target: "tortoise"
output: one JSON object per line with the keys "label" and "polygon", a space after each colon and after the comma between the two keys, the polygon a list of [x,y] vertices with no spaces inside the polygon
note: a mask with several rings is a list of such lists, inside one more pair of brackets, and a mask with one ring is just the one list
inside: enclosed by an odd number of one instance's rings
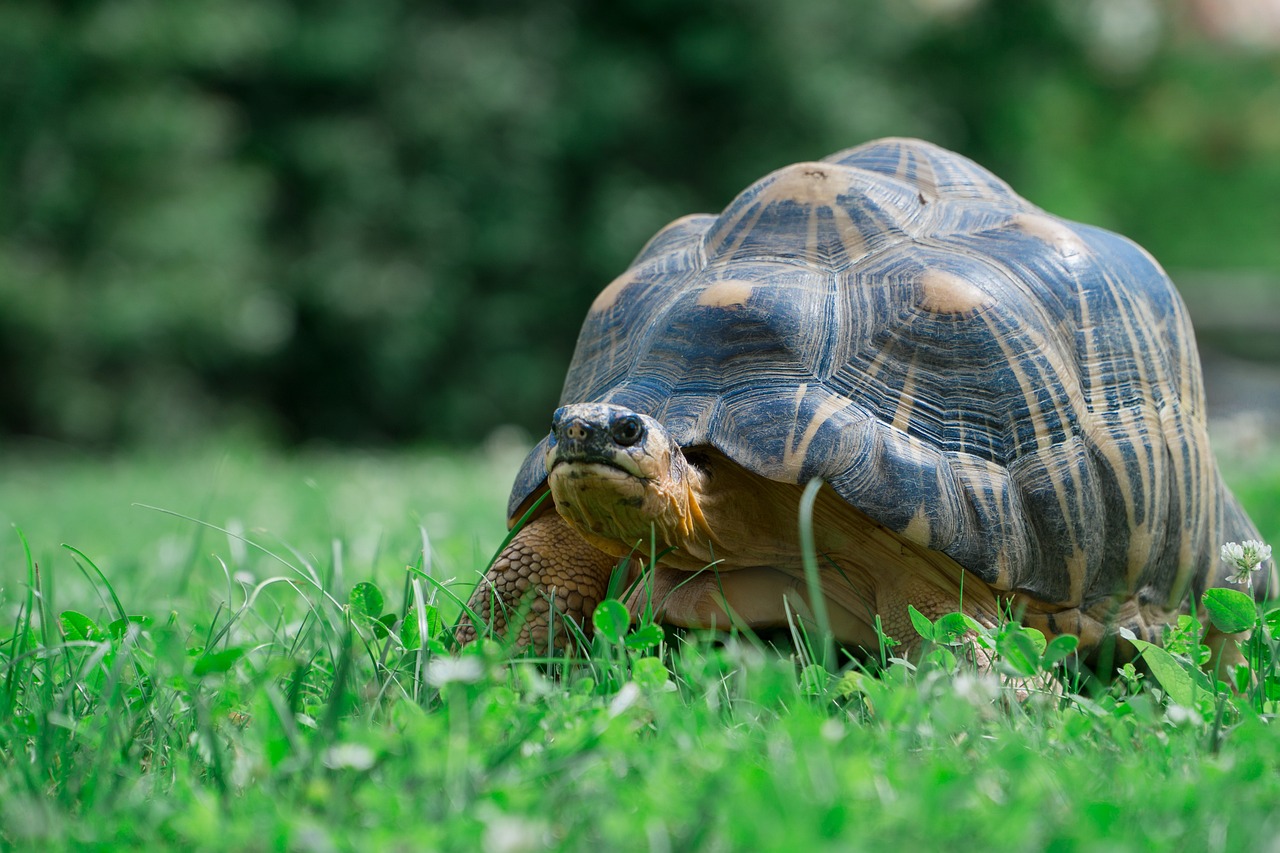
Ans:
{"label": "tortoise", "polygon": [[[1044,213],[972,160],[919,140],[885,139],[775,171],[748,187],[720,214],[679,218],[652,238],[628,269],[596,297],[585,319],[550,432],[526,457],[509,497],[511,524],[537,508],[478,584],[468,606],[521,647],[564,647],[571,633],[557,620],[571,618],[589,634],[592,612],[619,566],[634,584],[626,605],[676,627],[770,629],[813,614],[804,575],[797,511],[805,484],[821,479],[812,520],[823,598],[836,641],[873,650],[882,631],[912,646],[909,603],[931,618],[959,609],[988,626],[1010,610],[1048,636],[1076,635],[1086,656],[1122,627],[1151,642],[1206,588],[1225,584],[1229,569],[1216,555],[1223,541],[1260,538],[1221,476],[1207,438],[1202,377],[1189,315],[1169,278],[1147,251],[1120,235]],[[476,638],[476,627],[464,618],[456,635],[464,643]]]}

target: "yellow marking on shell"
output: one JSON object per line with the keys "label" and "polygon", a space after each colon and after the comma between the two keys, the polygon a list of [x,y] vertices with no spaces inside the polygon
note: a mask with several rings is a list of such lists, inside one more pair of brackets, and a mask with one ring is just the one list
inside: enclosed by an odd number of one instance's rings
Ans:
{"label": "yellow marking on shell", "polygon": [[[1011,509],[1007,501],[1008,492],[1000,486],[1006,477],[1005,472],[993,470],[988,464],[986,471],[988,485],[991,490],[995,506],[995,518],[1008,519],[1012,517],[1010,513]],[[1007,541],[999,547],[996,557],[997,578],[1003,578],[1005,587],[1012,587],[1012,577],[1010,551]]]}
{"label": "yellow marking on shell", "polygon": [[[1073,516],[1071,512],[1066,488],[1061,477],[1054,476],[1053,483],[1060,511],[1068,523],[1071,552],[1066,558],[1066,568],[1069,580],[1068,594],[1070,602],[1077,603],[1083,600],[1088,570],[1087,556],[1076,533],[1077,526],[1071,523]],[[1070,444],[1083,456],[1086,452],[1083,441],[1078,437],[1073,440],[1069,439],[1062,447],[1065,451]],[[1083,503],[1079,490],[1081,484],[1078,477],[1073,478],[1078,503]],[[1069,467],[1070,459],[1065,455],[1055,461],[1058,466]]]}
{"label": "yellow marking on shell", "polygon": [[[1210,508],[1203,505],[1204,482],[1212,482],[1212,459],[1200,450],[1205,439],[1198,417],[1168,401],[1157,412],[1145,396],[1142,405],[1130,405],[1119,412],[1123,421],[1114,428],[1125,438],[1117,442],[1104,424],[1093,427],[1094,443],[1110,463],[1122,494],[1131,531],[1126,561],[1126,588],[1134,590],[1153,556],[1155,532],[1166,524],[1177,526],[1180,536],[1175,582],[1170,586],[1170,607],[1184,591],[1196,562],[1195,548],[1212,536],[1214,522],[1205,518]],[[1107,274],[1103,279],[1111,297],[1125,309],[1116,313],[1127,338],[1133,342],[1138,327],[1151,338],[1158,337],[1158,327],[1147,303],[1128,294],[1126,285]],[[1173,381],[1164,358],[1155,357],[1149,371],[1146,359],[1137,359],[1137,386],[1169,388]],[[1195,362],[1187,321],[1180,310],[1183,372],[1181,391],[1190,390],[1189,377],[1194,371]],[[1091,333],[1085,337],[1091,387],[1105,393]],[[1134,468],[1143,502],[1144,523],[1136,524],[1135,485],[1128,477]],[[1157,513],[1167,513],[1169,494],[1175,494],[1180,516],[1157,518]],[[1122,450],[1126,443],[1139,458],[1138,465],[1128,465]],[[1086,300],[1081,298],[1082,328],[1090,329]],[[1191,458],[1185,462],[1180,452],[1168,453],[1167,448],[1185,448]]]}
{"label": "yellow marking on shell", "polygon": [[796,428],[804,399],[807,393],[808,383],[803,382],[798,385],[793,399],[794,407],[788,430],[788,434],[784,450],[784,458],[781,464],[786,467],[789,462],[785,454],[796,444]]}
{"label": "yellow marking on shell", "polygon": [[864,371],[868,380],[872,380],[879,381],[881,373],[892,360],[890,348],[881,348],[876,353]]}
{"label": "yellow marking on shell", "polygon": [[[1170,591],[1169,606],[1176,606],[1191,582],[1197,561],[1195,548],[1204,546],[1206,540],[1217,544],[1220,531],[1212,530],[1216,525],[1216,519],[1208,516],[1213,507],[1204,507],[1201,499],[1209,483],[1215,486],[1215,462],[1211,454],[1200,451],[1210,445],[1204,422],[1185,423],[1174,415],[1174,406],[1166,406],[1161,412],[1161,425],[1167,442],[1181,434],[1191,458],[1185,469],[1175,453],[1173,464],[1173,475],[1181,497],[1185,522],[1191,525],[1191,529],[1183,531],[1179,545],[1178,566]],[[1210,532],[1216,534],[1209,539]],[[1211,547],[1210,554],[1217,549]]]}
{"label": "yellow marking on shell", "polygon": [[[1121,448],[1118,443],[1112,440],[1106,424],[1102,423],[1094,412],[1093,397],[1085,397],[1079,410],[1082,428],[1090,438],[1092,447],[1106,459],[1114,475],[1125,508],[1127,524],[1131,530],[1126,558],[1126,591],[1134,589],[1151,549],[1151,532],[1149,524],[1135,525],[1133,485],[1126,475],[1127,469]],[[1088,375],[1087,389],[1105,396],[1105,384],[1098,355],[1097,338],[1086,292],[1081,290],[1079,294],[1080,328],[1084,333],[1084,354],[1079,363],[1086,367]],[[1081,393],[1085,393],[1085,383],[1080,383]]]}
{"label": "yellow marking on shell", "polygon": [[[1220,475],[1208,441],[1208,430],[1204,421],[1204,393],[1203,378],[1198,369],[1199,362],[1194,351],[1194,336],[1187,313],[1179,300],[1178,307],[1179,333],[1174,336],[1181,346],[1180,357],[1183,382],[1180,411],[1185,421],[1184,429],[1189,435],[1185,438],[1195,461],[1199,462],[1194,471],[1190,485],[1198,509],[1194,537],[1188,537],[1184,542],[1197,542],[1210,553],[1211,567],[1216,556],[1217,543],[1222,542],[1222,514],[1225,510],[1222,500]],[[1207,496],[1208,506],[1199,507]]]}
{"label": "yellow marking on shell", "polygon": [[[989,515],[994,518],[1008,518],[1008,507],[1004,505],[1002,484],[1006,480],[1007,472],[1002,466],[967,454],[956,454],[951,461],[951,468],[964,493],[963,497],[972,507],[987,504],[986,493],[990,495]],[[992,585],[999,589],[1007,590],[1013,587],[1009,564],[1008,546],[998,548],[995,553],[996,578]]]}
{"label": "yellow marking on shell", "polygon": [[[730,261],[746,239],[753,231],[768,206],[762,197],[757,199],[748,209],[751,213],[745,225],[737,229],[737,239],[729,246],[723,238],[715,247],[708,246],[708,258],[722,258]],[[722,229],[726,235],[734,232],[735,228],[728,223],[722,221],[717,224],[717,229]],[[742,216],[732,222],[734,227],[742,221]]]}
{"label": "yellow marking on shell", "polygon": [[1016,228],[1050,245],[1061,255],[1068,257],[1088,252],[1087,246],[1071,228],[1061,221],[1043,214],[1025,212],[1014,215],[1010,222]]}
{"label": "yellow marking on shell", "polygon": [[844,186],[844,182],[829,180],[833,167],[829,164],[806,162],[785,167],[774,173],[775,179],[761,195],[759,200],[766,203],[781,200],[787,200],[813,207],[834,206],[836,196]]}
{"label": "yellow marking on shell", "polygon": [[914,362],[909,362],[907,367],[892,421],[893,427],[903,432],[908,432],[913,412],[916,387],[915,367]]}
{"label": "yellow marking on shell", "polygon": [[[789,442],[784,452],[783,469],[794,475],[798,474],[802,467],[808,452],[809,447],[818,430],[835,414],[851,405],[850,400],[832,395],[825,395],[818,405],[804,432],[797,441]],[[802,399],[802,393],[798,398],[798,404]],[[802,389],[808,386],[802,384]]]}
{"label": "yellow marking on shell", "polygon": [[726,308],[740,308],[747,303],[755,286],[750,282],[730,280],[713,282],[702,290],[697,301],[697,305],[704,306]]}
{"label": "yellow marking on shell", "polygon": [[[1182,443],[1190,457],[1189,464],[1183,470],[1181,454],[1172,455],[1175,482],[1183,485],[1184,517],[1191,529],[1183,531],[1179,552],[1179,566],[1170,593],[1169,605],[1173,607],[1184,593],[1197,563],[1196,548],[1202,553],[1207,543],[1221,542],[1222,505],[1216,491],[1219,487],[1212,452],[1207,452],[1209,441],[1202,414],[1204,408],[1202,379],[1195,368],[1198,363],[1190,321],[1180,300],[1175,298],[1175,315],[1166,322],[1176,323],[1178,327],[1170,338],[1178,342],[1178,355],[1181,371],[1179,386],[1180,405],[1166,404],[1160,413],[1162,431],[1167,443],[1174,448]],[[1155,259],[1142,250],[1156,269],[1163,273]],[[1213,565],[1213,546],[1210,546],[1210,565]],[[1165,377],[1167,383],[1174,377]]]}
{"label": "yellow marking on shell", "polygon": [[1200,364],[1199,357],[1194,345],[1194,332],[1185,307],[1179,298],[1177,302],[1176,316],[1172,319],[1176,326],[1173,334],[1167,336],[1178,342],[1179,359],[1182,366],[1179,389],[1180,399],[1184,408],[1188,410],[1192,416],[1201,417],[1205,407],[1203,377],[1195,367]]}
{"label": "yellow marking on shell", "polygon": [[[914,146],[908,145],[901,145],[899,149],[899,157],[895,172],[896,177],[916,187],[922,201],[930,202],[935,201],[939,196],[937,185],[937,176],[930,161],[927,157],[919,155]],[[913,158],[916,162],[916,176],[913,180],[910,176]],[[923,174],[928,170],[928,175]]]}
{"label": "yellow marking on shell", "polygon": [[807,221],[805,255],[809,260],[818,257],[819,231],[819,217],[815,215],[815,211],[810,210]]}
{"label": "yellow marking on shell", "polygon": [[927,547],[931,540],[931,524],[925,512],[925,507],[921,504],[902,532],[902,536],[911,541]]}
{"label": "yellow marking on shell", "polygon": [[895,177],[902,179],[906,179],[909,173],[910,159],[910,149],[906,146],[899,146],[898,151],[898,161],[895,167]]}
{"label": "yellow marking on shell", "polygon": [[1088,569],[1087,555],[1077,542],[1073,542],[1073,549],[1066,559],[1066,566],[1069,583],[1068,594],[1070,602],[1075,603],[1082,601],[1084,593],[1084,585]]}
{"label": "yellow marking on shell", "polygon": [[[1036,455],[1042,459],[1048,459],[1053,446],[1050,429],[1035,395],[1036,386],[1032,383],[1030,376],[999,334],[998,330],[992,325],[992,338],[1001,348],[1007,364],[1015,376],[1027,405],[1027,412],[1032,422],[1036,443]],[[1055,356],[1057,351],[1048,341],[1036,340],[1037,350],[1049,360],[1062,382],[1074,380],[1074,375]],[[1069,504],[1065,486],[1060,477],[1052,477],[1052,485],[1063,518],[1070,519]],[[1070,577],[1070,601],[1077,602],[1081,600],[1084,580],[1083,573],[1072,573]],[[1055,410],[1060,421],[1064,424],[1068,422],[1067,413],[1062,410],[1054,399]],[[1072,527],[1071,540],[1073,552],[1080,552],[1080,546]],[[1033,336],[1032,328],[1026,327],[1027,336]],[[1007,513],[1009,508],[1001,507],[1001,513]]]}
{"label": "yellow marking on shell", "polygon": [[989,295],[960,276],[940,270],[927,270],[920,279],[920,307],[935,314],[966,314],[991,305],[994,301]]}
{"label": "yellow marking on shell", "polygon": [[1023,368],[1021,363],[991,319],[985,319],[991,333],[991,338],[1000,348],[1004,357],[1003,363],[1010,368],[1018,383],[1022,395],[1027,404],[1027,410],[1032,423],[1036,442],[1037,452],[1045,452],[1052,447],[1051,432],[1036,399],[1037,386],[1033,384],[1029,375]]}
{"label": "yellow marking on shell", "polygon": [[[1145,453],[1147,457],[1135,466],[1127,465],[1121,445],[1104,426],[1098,443],[1110,461],[1124,495],[1129,524],[1132,532],[1127,556],[1126,585],[1129,592],[1136,588],[1143,571],[1151,561],[1154,538],[1152,524],[1156,509],[1165,510],[1168,491],[1165,466],[1158,459],[1165,451],[1164,447],[1152,448],[1151,440],[1167,440],[1167,431],[1161,423],[1164,414],[1152,411],[1149,406],[1130,406],[1122,411],[1126,421],[1121,429],[1135,455]],[[1102,278],[1116,304],[1122,307],[1116,314],[1129,342],[1135,341],[1134,312],[1143,328],[1152,331],[1155,327],[1142,300],[1127,300],[1127,287],[1108,273]],[[1164,375],[1163,359],[1155,359],[1155,377],[1148,373],[1146,359],[1138,358],[1135,363],[1138,371],[1137,384],[1150,389],[1155,382],[1167,387],[1169,377]],[[1143,515],[1146,520],[1141,526],[1136,524],[1135,490],[1127,475],[1132,468],[1137,468],[1140,493],[1144,499]],[[1175,489],[1187,482],[1180,459],[1174,454],[1167,471],[1173,478]],[[1186,572],[1189,542],[1198,530],[1183,533],[1179,554],[1179,576]],[[1136,442],[1135,428],[1145,427],[1144,441]],[[1193,496],[1184,488],[1178,496],[1180,500],[1190,500]],[[1166,519],[1177,524],[1184,519]],[[1183,507],[1184,518],[1189,515],[1188,509]]]}
{"label": "yellow marking on shell", "polygon": [[807,162],[784,167],[773,174],[773,179],[755,201],[761,211],[770,204],[779,201],[789,201],[808,208],[809,218],[807,235],[809,255],[813,256],[818,242],[818,209],[825,208],[831,210],[850,260],[855,260],[866,254],[866,242],[862,233],[844,206],[839,203],[839,196],[856,183],[855,176],[860,170],[829,163]]}
{"label": "yellow marking on shell", "polygon": [[865,237],[852,218],[846,208],[840,205],[833,204],[832,207],[839,232],[844,243],[849,260],[853,262],[865,256],[868,252]]}
{"label": "yellow marking on shell", "polygon": [[635,278],[628,272],[616,278],[597,295],[590,308],[591,313],[597,313],[605,311],[614,306],[622,291],[629,285],[635,282]]}
{"label": "yellow marking on shell", "polygon": [[[839,194],[849,182],[832,180],[833,167],[823,164],[799,164],[796,174],[780,175],[776,187],[789,190],[781,196],[807,207],[806,258],[813,259],[819,256],[820,223],[819,210],[831,210],[834,219],[839,221],[838,228],[848,252],[852,255],[863,246],[861,235],[845,209],[837,203]],[[856,241],[850,241],[848,237],[856,235]]]}

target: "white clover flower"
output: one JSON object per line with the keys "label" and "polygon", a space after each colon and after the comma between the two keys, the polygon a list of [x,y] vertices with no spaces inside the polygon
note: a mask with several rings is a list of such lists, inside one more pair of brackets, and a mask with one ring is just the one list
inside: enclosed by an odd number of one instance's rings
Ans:
{"label": "white clover flower", "polygon": [[360,771],[369,770],[376,762],[376,755],[371,749],[364,745],[352,743],[341,743],[333,746],[326,750],[323,757],[323,762],[329,769],[337,769],[348,768]]}
{"label": "white clover flower", "polygon": [[996,678],[989,675],[978,675],[966,673],[959,673],[953,680],[952,685],[957,696],[976,707],[980,707],[989,705],[999,698],[1000,686]]}
{"label": "white clover flower", "polygon": [[627,681],[619,690],[610,703],[608,710],[608,716],[612,719],[630,708],[641,696],[641,689],[632,681]]}
{"label": "white clover flower", "polygon": [[551,841],[547,825],[540,821],[532,821],[514,816],[496,815],[487,820],[482,838],[482,849],[487,853],[524,853],[547,848]]}
{"label": "white clover flower", "polygon": [[1232,583],[1251,585],[1251,574],[1259,569],[1272,556],[1272,547],[1256,540],[1248,540],[1242,543],[1230,542],[1223,545],[1221,549],[1221,558],[1235,569],[1228,579]]}
{"label": "white clover flower", "polygon": [[441,687],[447,684],[456,682],[465,683],[474,683],[480,680],[484,673],[481,661],[474,656],[458,657],[441,656],[434,658],[428,663],[425,675],[428,683],[434,686]]}

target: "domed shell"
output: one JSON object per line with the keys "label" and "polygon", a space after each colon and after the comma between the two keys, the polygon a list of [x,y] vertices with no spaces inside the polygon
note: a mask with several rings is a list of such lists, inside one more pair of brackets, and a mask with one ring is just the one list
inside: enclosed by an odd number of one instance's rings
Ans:
{"label": "domed shell", "polygon": [[[798,484],[820,476],[853,506],[912,541],[943,552],[992,586],[1065,606],[1088,605],[1121,592],[1161,604],[1214,581],[1216,547],[1225,539],[1257,538],[1253,527],[1222,482],[1207,442],[1200,366],[1186,310],[1166,274],[1146,251],[1119,235],[1045,214],[970,160],[921,141],[890,138],[776,171],[746,189],[718,216],[686,216],[657,233],[627,271],[598,295],[584,323],[560,402],[610,402],[652,415],[684,446],[711,446],[763,478]],[[543,484],[545,439],[527,458],[510,497],[512,514]]]}

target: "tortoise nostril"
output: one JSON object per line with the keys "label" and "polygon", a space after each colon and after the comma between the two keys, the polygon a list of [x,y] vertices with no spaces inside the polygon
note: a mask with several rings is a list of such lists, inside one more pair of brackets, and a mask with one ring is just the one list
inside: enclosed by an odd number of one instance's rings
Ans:
{"label": "tortoise nostril", "polygon": [[584,440],[588,437],[589,432],[585,426],[578,421],[569,425],[565,432],[566,437],[571,440],[578,441]]}
{"label": "tortoise nostril", "polygon": [[610,432],[613,439],[618,445],[625,447],[633,446],[640,441],[644,434],[645,430],[640,418],[634,415],[630,415],[617,419],[612,423]]}

